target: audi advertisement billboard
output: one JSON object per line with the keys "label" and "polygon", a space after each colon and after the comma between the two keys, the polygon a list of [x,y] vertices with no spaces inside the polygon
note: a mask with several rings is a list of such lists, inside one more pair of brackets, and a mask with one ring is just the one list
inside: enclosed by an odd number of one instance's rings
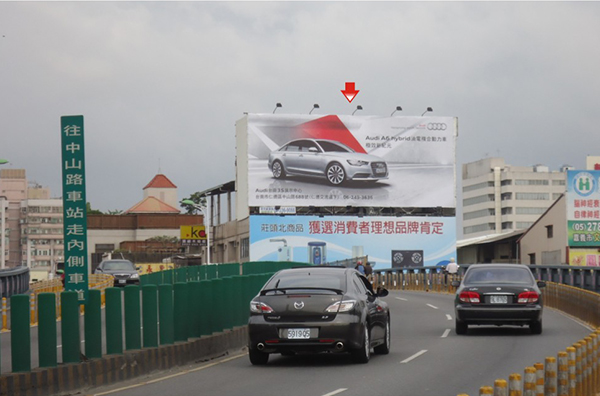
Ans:
{"label": "audi advertisement billboard", "polygon": [[406,207],[433,207],[456,208],[455,180],[455,149],[457,133],[457,119],[453,117],[385,117],[375,116],[268,114],[249,114],[237,123],[238,158],[238,189],[249,207],[284,206],[296,207],[301,206]]}
{"label": "audi advertisement billboard", "polygon": [[250,215],[250,261],[291,261],[324,264],[355,257],[357,251],[359,256],[367,255],[370,261],[376,263],[375,269],[406,267],[446,265],[451,258],[456,258],[456,217],[418,216],[406,216],[402,217],[376,216],[355,217],[347,216],[304,216]]}

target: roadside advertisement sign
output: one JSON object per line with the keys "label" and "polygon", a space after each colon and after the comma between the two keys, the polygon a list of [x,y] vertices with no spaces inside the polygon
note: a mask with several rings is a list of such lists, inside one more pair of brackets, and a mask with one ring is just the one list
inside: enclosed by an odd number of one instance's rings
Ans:
{"label": "roadside advertisement sign", "polygon": [[423,217],[419,216],[401,217],[377,216],[354,217],[348,216],[289,216],[251,215],[250,220],[250,261],[293,261],[319,264],[352,258],[352,251],[360,251],[369,256],[369,260],[376,263],[376,269],[394,268],[412,266],[433,266],[447,262],[451,258],[456,258],[456,222],[454,217]]}
{"label": "roadside advertisement sign", "polygon": [[182,246],[207,246],[207,236],[206,231],[204,225],[185,225],[180,227],[180,240]]}
{"label": "roadside advertisement sign", "polygon": [[568,233],[569,246],[574,247],[600,247],[600,192],[599,188],[600,178],[600,170],[596,171],[594,170],[580,171],[567,171],[567,211]]}
{"label": "roadside advertisement sign", "polygon": [[63,193],[63,222],[65,263],[64,267],[65,275],[65,281],[64,286],[66,291],[77,291],[80,304],[87,302],[88,286],[87,219],[85,176],[84,129],[83,116],[61,116],[61,130]]}
{"label": "roadside advertisement sign", "polygon": [[569,264],[575,266],[591,266],[596,267],[600,266],[600,253],[599,249],[569,249]]}
{"label": "roadside advertisement sign", "polygon": [[[454,208],[456,204],[455,183],[455,142],[457,134],[457,119],[453,117],[369,117],[330,115],[248,114],[247,119],[247,136],[238,137],[239,142],[247,142],[247,169],[248,207],[291,206],[434,207]],[[245,161],[244,155],[238,155],[238,161]]]}

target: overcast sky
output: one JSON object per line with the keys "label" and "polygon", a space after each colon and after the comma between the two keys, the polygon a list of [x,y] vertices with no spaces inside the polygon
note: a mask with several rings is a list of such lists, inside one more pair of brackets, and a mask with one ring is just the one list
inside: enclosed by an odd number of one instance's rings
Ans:
{"label": "overcast sky", "polygon": [[[246,113],[271,113],[278,101],[284,105],[277,113],[308,113],[316,102],[321,108],[312,114],[350,114],[359,103],[365,109],[356,115],[388,115],[400,104],[404,115],[419,115],[430,105],[434,116],[458,116],[457,171],[460,179],[460,165],[489,156],[502,156],[510,165],[544,164],[555,170],[565,163],[583,169],[586,154],[600,154],[600,2],[542,2],[257,2],[0,2],[0,158],[11,160],[4,168],[25,168],[29,180],[51,188],[54,197],[61,196],[60,123],[61,115],[85,115],[87,198],[95,210],[126,210],[142,199],[142,189],[160,170],[178,186],[179,199],[235,178],[235,122]],[[353,81],[360,92],[350,105],[341,93],[346,81]]]}

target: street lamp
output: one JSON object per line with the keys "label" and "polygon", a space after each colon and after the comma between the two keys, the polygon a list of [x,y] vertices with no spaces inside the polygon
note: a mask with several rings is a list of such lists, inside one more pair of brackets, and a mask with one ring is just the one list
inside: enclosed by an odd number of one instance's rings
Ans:
{"label": "street lamp", "polygon": [[320,108],[319,104],[314,104],[312,109],[310,110],[309,115],[311,114],[313,110],[318,109]]}
{"label": "street lamp", "polygon": [[357,107],[352,114],[353,116],[355,112],[356,114],[356,111],[361,110],[363,110],[363,107],[361,105],[357,105]]}
{"label": "street lamp", "polygon": [[426,113],[431,112],[433,111],[432,107],[427,107],[425,111],[423,112],[421,116],[425,115]]}
{"label": "street lamp", "polygon": [[398,111],[402,111],[403,110],[401,106],[396,106],[396,109],[391,113],[390,117],[393,116],[394,113]]}
{"label": "street lamp", "polygon": [[202,212],[203,216],[203,220],[205,225],[207,238],[207,249],[206,264],[210,264],[210,216],[207,216],[207,206],[198,204],[191,200],[185,199],[180,202],[185,205],[189,205]]}
{"label": "street lamp", "polygon": [[[6,211],[8,207],[8,200],[6,196],[0,196],[0,257],[0,269],[5,269],[5,259],[6,261],[5,253],[6,245],[5,247],[6,227]],[[0,166],[9,162],[9,161],[5,159],[0,159]]]}

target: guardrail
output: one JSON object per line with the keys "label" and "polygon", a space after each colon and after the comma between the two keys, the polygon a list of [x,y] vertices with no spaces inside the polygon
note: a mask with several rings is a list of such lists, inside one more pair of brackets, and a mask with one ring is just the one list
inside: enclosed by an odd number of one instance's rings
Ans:
{"label": "guardrail", "polygon": [[29,267],[16,267],[7,269],[0,270],[0,297],[9,297],[15,294],[25,293],[29,288]]}
{"label": "guardrail", "polygon": [[[596,329],[586,337],[558,352],[556,357],[552,356],[546,357],[543,363],[538,362],[524,368],[523,373],[512,373],[508,379],[497,379],[492,386],[480,386],[479,396],[597,396],[600,392],[600,318],[600,294],[578,287],[556,283],[548,279],[555,279],[579,285],[596,286],[592,279],[597,275],[597,271],[582,271],[580,267],[568,272],[563,268],[541,268],[539,272],[537,266],[530,266],[536,278],[548,281],[546,287],[542,289],[546,307],[551,307],[569,314]],[[383,286],[391,290],[430,291],[454,294],[455,290],[451,285],[452,278],[460,279],[460,275],[449,275],[430,267],[428,272],[422,267],[418,270],[379,270],[374,273],[373,282],[375,286]],[[469,396],[466,394],[460,394],[456,396]]]}

